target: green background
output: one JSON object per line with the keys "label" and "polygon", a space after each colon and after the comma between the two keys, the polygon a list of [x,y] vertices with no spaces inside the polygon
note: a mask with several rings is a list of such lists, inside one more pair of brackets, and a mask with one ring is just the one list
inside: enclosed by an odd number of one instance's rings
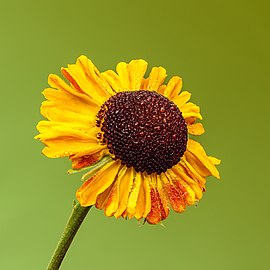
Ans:
{"label": "green background", "polygon": [[192,92],[192,101],[201,106],[206,133],[199,138],[209,154],[222,158],[220,167],[221,181],[209,177],[206,192],[198,207],[189,207],[183,215],[172,213],[164,223],[165,227],[147,225],[139,226],[135,220],[128,221],[105,217],[102,211],[92,209],[86,219],[64,261],[61,269],[135,269],[266,269],[269,264],[269,217],[268,196],[270,187],[269,180],[269,65],[270,61],[269,18],[269,1],[234,0],[220,1],[202,0],[132,1],[5,1],[1,0],[0,8],[1,38],[0,60],[1,94],[0,102],[1,118],[0,142],[1,146],[0,247],[0,270],[23,269],[30,270],[45,269],[71,210],[76,189],[80,186],[80,175],[67,176],[66,172],[71,164],[65,159],[49,159],[41,155],[42,144],[33,139],[37,122],[42,119],[38,111],[43,98],[40,92],[47,86],[47,74],[52,73],[60,74],[60,67],[74,62],[79,55],[84,54],[93,60],[100,70],[114,68],[117,62],[140,58],[147,60],[150,66],[160,65],[166,68],[169,76],[180,75],[184,80],[184,89]]}

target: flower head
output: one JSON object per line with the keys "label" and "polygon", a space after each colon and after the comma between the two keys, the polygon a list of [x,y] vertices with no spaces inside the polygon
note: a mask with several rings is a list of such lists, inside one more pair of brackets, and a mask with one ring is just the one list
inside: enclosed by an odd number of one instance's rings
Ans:
{"label": "flower head", "polygon": [[205,189],[206,177],[212,175],[219,179],[219,174],[215,166],[219,164],[219,160],[206,154],[201,144],[190,138],[189,135],[200,135],[205,132],[202,124],[195,121],[202,118],[199,107],[189,101],[191,94],[185,90],[181,92],[182,84],[181,78],[177,76],[172,77],[167,84],[163,84],[166,77],[166,70],[160,66],[152,68],[149,77],[145,78],[147,62],[143,60],[133,60],[129,63],[122,62],[117,65],[116,71],[110,70],[100,73],[91,61],[86,56],[80,56],[75,64],[62,69],[62,73],[69,83],[64,82],[60,77],[50,74],[48,81],[51,87],[44,90],[43,94],[47,100],[42,103],[41,114],[49,120],[40,121],[37,128],[41,134],[35,136],[47,146],[43,150],[44,155],[53,158],[68,156],[72,162],[72,172],[88,169],[89,171],[82,177],[85,181],[76,194],[78,200],[82,206],[94,205],[100,209],[104,209],[106,216],[124,217],[141,219],[145,218],[148,223],[156,224],[168,217],[170,208],[179,213],[184,211],[187,205],[191,205],[200,200]]}

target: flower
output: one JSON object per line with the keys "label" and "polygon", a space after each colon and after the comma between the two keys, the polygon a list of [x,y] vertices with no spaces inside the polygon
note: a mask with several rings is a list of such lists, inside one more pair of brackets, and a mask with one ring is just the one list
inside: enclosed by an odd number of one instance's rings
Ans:
{"label": "flower", "polygon": [[47,100],[42,103],[41,114],[49,120],[41,120],[36,128],[41,133],[35,137],[42,141],[46,146],[43,150],[43,154],[51,158],[68,157],[72,162],[72,168],[71,173],[87,169],[90,170],[83,176],[84,184],[78,189],[76,196],[81,206],[95,205],[98,209],[104,209],[105,215],[118,217],[144,219],[151,224],[157,224],[168,217],[170,208],[179,213],[183,212],[187,206],[192,205],[201,199],[205,190],[206,176],[220,177],[215,165],[219,164],[220,160],[207,155],[202,145],[189,137],[189,135],[201,135],[204,131],[203,125],[195,120],[202,119],[199,107],[189,101],[191,94],[185,90],[181,92],[182,84],[182,79],[177,76],[172,77],[165,85],[166,71],[163,67],[153,67],[148,77],[144,78],[147,68],[147,62],[143,60],[133,60],[129,63],[121,62],[117,64],[116,71],[110,70],[101,73],[86,56],[80,56],[76,63],[62,69],[62,74],[68,80],[69,84],[56,75],[49,75],[48,82],[51,87],[44,90],[43,94]]}

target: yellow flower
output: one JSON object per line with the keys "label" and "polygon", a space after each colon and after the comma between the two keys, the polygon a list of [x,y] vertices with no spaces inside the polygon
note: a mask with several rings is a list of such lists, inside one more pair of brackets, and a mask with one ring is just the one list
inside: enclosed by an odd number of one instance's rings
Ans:
{"label": "yellow flower", "polygon": [[212,175],[219,179],[219,173],[215,166],[219,164],[220,160],[207,155],[201,145],[189,137],[189,135],[201,135],[204,131],[203,125],[195,121],[202,118],[199,107],[189,101],[191,94],[185,90],[181,92],[182,84],[182,79],[177,76],[172,77],[165,85],[166,71],[163,67],[154,67],[146,79],[147,62],[143,60],[133,60],[129,63],[121,62],[116,66],[116,71],[110,70],[100,73],[93,63],[85,56],[80,56],[75,64],[62,69],[62,74],[69,81],[69,85],[59,77],[53,74],[49,75],[48,82],[51,87],[44,90],[43,94],[47,100],[42,103],[41,114],[49,120],[40,121],[36,128],[41,133],[35,137],[42,141],[46,146],[43,150],[43,154],[50,158],[69,157],[72,162],[72,172],[80,171],[86,169],[90,170],[82,177],[85,181],[76,194],[78,200],[82,206],[94,205],[99,209],[103,209],[107,216],[142,219],[143,217],[148,223],[156,224],[168,217],[170,208],[179,213],[183,212],[188,205],[192,205],[201,199],[205,189],[206,177]]}

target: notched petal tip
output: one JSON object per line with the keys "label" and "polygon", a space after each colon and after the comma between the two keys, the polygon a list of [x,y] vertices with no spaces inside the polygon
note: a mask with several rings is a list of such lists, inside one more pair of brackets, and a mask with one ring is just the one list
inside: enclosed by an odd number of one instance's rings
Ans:
{"label": "notched petal tip", "polygon": [[205,130],[202,124],[203,123],[193,123],[195,124],[187,125],[188,129],[188,133],[192,135],[197,135],[195,136],[202,135],[205,131]]}
{"label": "notched petal tip", "polygon": [[221,160],[212,156],[208,156],[208,157],[212,162],[214,165],[219,165],[221,162]]}

